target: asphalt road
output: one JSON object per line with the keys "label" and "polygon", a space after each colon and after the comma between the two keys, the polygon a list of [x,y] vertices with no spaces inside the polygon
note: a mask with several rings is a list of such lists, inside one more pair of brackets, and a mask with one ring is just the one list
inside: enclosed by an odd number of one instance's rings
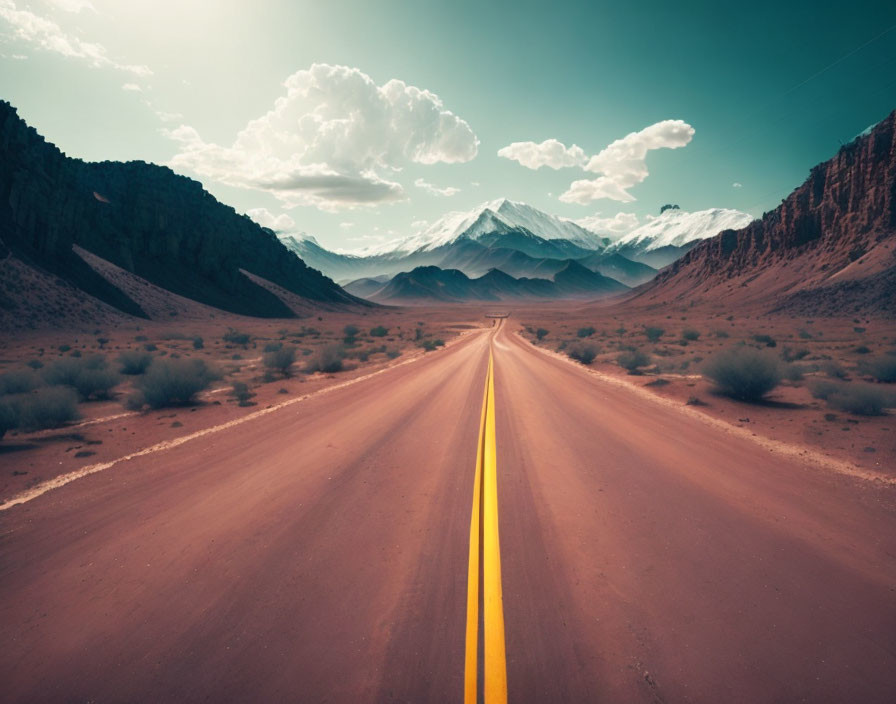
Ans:
{"label": "asphalt road", "polygon": [[497,471],[508,693],[510,702],[893,702],[896,683],[896,517],[893,490],[800,464],[601,380],[533,348],[505,329],[474,334],[443,351],[225,431],[127,462],[0,513],[0,700],[20,702],[299,701],[303,702],[458,701],[463,697],[467,568],[474,469],[489,346],[494,352]]}

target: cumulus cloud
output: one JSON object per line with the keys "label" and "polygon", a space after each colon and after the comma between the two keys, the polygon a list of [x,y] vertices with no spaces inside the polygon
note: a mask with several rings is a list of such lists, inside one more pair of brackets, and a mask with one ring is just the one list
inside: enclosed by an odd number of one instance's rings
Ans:
{"label": "cumulus cloud", "polygon": [[142,92],[142,88],[138,84],[132,83],[126,83],[122,85],[122,90],[130,92]]}
{"label": "cumulus cloud", "polygon": [[732,185],[733,188],[741,188],[743,187],[741,183],[737,182],[734,182]]}
{"label": "cumulus cloud", "polygon": [[664,120],[613,142],[598,154],[590,158],[584,168],[590,172],[600,174],[597,178],[574,181],[566,192],[559,197],[560,201],[583,204],[602,198],[606,198],[624,202],[635,201],[628,189],[646,180],[649,173],[646,164],[646,156],[649,151],[662,148],[675,149],[688,145],[694,134],[694,128],[682,120]]}
{"label": "cumulus cloud", "polygon": [[338,226],[342,229],[350,229],[354,227],[355,223],[345,221],[347,222],[341,222]]}
{"label": "cumulus cloud", "polygon": [[599,234],[611,236],[620,236],[628,232],[639,225],[638,215],[631,213],[619,212],[610,217],[602,217],[600,213],[582,218],[572,221],[585,228]]}
{"label": "cumulus cloud", "polygon": [[556,139],[548,139],[540,143],[530,142],[514,142],[498,151],[498,156],[516,161],[527,168],[535,170],[545,166],[557,170],[557,169],[577,166],[581,167],[586,163],[587,157],[583,149],[576,145],[568,147]]}
{"label": "cumulus cloud", "polygon": [[400,200],[405,197],[404,188],[383,174],[398,172],[409,163],[427,164],[468,162],[476,156],[479,142],[468,123],[445,108],[438,95],[394,79],[380,86],[357,68],[317,64],[295,73],[284,81],[285,94],[278,98],[270,111],[245,125],[230,147],[205,142],[194,128],[184,125],[167,133],[181,148],[169,164],[227,184],[270,191],[287,205],[312,205],[328,210]]}
{"label": "cumulus cloud", "polygon": [[419,188],[432,195],[438,196],[449,197],[455,195],[460,192],[460,188],[449,186],[442,188],[436,186],[426,181],[422,177],[415,180],[414,185]]}
{"label": "cumulus cloud", "polygon": [[[148,76],[152,73],[148,67],[140,65],[127,65],[111,59],[102,45],[85,41],[66,31],[57,23],[52,20],[26,9],[20,9],[13,0],[0,0],[0,19],[4,20],[12,29],[14,38],[43,50],[52,52],[66,57],[84,60],[93,68],[112,68],[128,72],[138,76]],[[89,3],[73,1],[60,3],[60,7],[75,12],[93,6]]]}
{"label": "cumulus cloud", "polygon": [[261,207],[252,209],[246,211],[247,215],[255,222],[263,227],[267,227],[275,232],[283,232],[291,230],[295,227],[295,222],[289,215],[285,214],[274,215],[267,208]]}

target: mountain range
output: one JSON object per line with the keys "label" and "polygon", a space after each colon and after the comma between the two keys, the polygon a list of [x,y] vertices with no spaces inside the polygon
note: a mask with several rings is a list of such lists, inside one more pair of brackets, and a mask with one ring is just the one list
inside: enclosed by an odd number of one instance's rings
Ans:
{"label": "mountain range", "polygon": [[636,286],[649,280],[656,274],[656,267],[664,266],[680,256],[698,241],[727,227],[738,226],[752,220],[749,215],[733,210],[716,209],[689,213],[678,210],[665,212],[616,240],[590,231],[578,224],[549,214],[523,203],[503,199],[485,203],[470,211],[448,213],[419,234],[354,253],[339,253],[323,248],[314,237],[289,235],[282,238],[285,245],[309,264],[344,284],[363,279],[390,276],[422,266],[437,266],[444,269],[457,269],[472,277],[479,277],[496,268],[516,278],[550,278],[574,260],[591,270],[630,286]]}
{"label": "mountain range", "polygon": [[523,299],[544,299],[593,298],[625,292],[629,287],[588,269],[572,259],[550,279],[540,278],[515,278],[496,268],[479,277],[471,278],[458,269],[445,269],[434,266],[420,266],[409,272],[402,272],[387,280],[363,279],[347,285],[345,290],[378,302],[391,304],[442,303],[457,303],[469,301],[507,301]]}

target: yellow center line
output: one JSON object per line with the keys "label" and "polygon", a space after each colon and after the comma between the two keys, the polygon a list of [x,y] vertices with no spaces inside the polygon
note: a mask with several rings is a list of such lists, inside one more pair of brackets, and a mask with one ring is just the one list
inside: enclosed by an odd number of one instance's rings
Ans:
{"label": "yellow center line", "polygon": [[498,520],[495,426],[494,375],[493,356],[490,348],[481,419],[474,483],[473,504],[471,518],[467,610],[465,668],[465,704],[475,704],[477,700],[478,672],[478,644],[480,617],[480,566],[482,570],[482,599],[484,700],[485,704],[504,704],[507,700],[506,663]]}

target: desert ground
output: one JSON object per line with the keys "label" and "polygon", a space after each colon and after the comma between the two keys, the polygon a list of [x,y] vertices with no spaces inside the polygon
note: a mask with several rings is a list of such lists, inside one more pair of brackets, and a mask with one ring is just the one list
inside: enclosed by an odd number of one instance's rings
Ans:
{"label": "desert ground", "polygon": [[[140,375],[121,375],[104,399],[78,402],[79,418],[56,429],[8,432],[0,444],[3,471],[0,518],[0,612],[9,654],[0,668],[5,700],[186,700],[431,701],[456,699],[463,688],[465,603],[473,473],[487,357],[493,355],[507,678],[509,701],[890,701],[894,685],[896,490],[896,428],[890,411],[872,417],[833,409],[809,392],[813,378],[872,384],[862,360],[886,354],[896,342],[891,322],[870,319],[818,320],[687,311],[664,315],[568,302],[552,306],[499,306],[507,320],[485,318],[496,306],[384,309],[275,322],[230,318],[21,334],[2,340],[3,373],[39,375],[59,359],[104,357],[110,370],[126,352],[204,361],[218,373],[192,404],[168,408],[127,408]],[[806,367],[756,404],[727,398],[699,373],[706,358],[742,342]],[[264,357],[280,345],[297,348],[288,375],[266,366]],[[312,371],[322,348],[342,346],[342,371]],[[628,374],[618,355],[642,349],[648,358]],[[574,359],[585,343],[596,348],[588,365]],[[253,395],[237,397],[235,381]]]}

